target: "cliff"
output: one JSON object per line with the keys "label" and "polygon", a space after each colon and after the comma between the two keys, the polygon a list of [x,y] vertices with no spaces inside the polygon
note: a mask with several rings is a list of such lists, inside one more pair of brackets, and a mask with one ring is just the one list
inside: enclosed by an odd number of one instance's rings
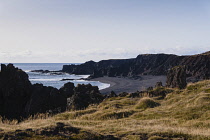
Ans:
{"label": "cliff", "polygon": [[183,56],[179,56],[171,54],[147,54],[139,55],[135,58],[129,59],[119,59],[103,60],[98,62],[90,61],[87,62],[79,65],[64,65],[62,70],[63,72],[67,72],[73,74],[89,74],[93,77],[111,76],[110,77],[116,76],[129,77],[141,75],[166,75],[168,70],[169,69],[175,66],[181,65],[182,66],[186,66],[186,70],[187,76],[189,79],[194,80],[209,79],[210,75],[210,52],[200,54],[196,55]]}

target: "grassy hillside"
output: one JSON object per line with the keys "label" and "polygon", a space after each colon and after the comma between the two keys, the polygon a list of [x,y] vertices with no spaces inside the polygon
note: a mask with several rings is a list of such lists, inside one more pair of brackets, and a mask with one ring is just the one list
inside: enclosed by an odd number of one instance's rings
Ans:
{"label": "grassy hillside", "polygon": [[[159,97],[147,97],[147,93],[143,98],[117,97],[107,99],[98,105],[89,106],[86,110],[72,111],[66,112],[49,117],[45,114],[38,115],[34,118],[30,118],[20,123],[16,121],[9,121],[5,120],[0,123],[1,138],[6,134],[14,136],[18,134],[19,138],[31,139],[32,137],[42,139],[66,139],[70,137],[73,139],[112,139],[117,138],[125,140],[130,139],[136,140],[141,139],[159,140],[170,139],[178,140],[187,139],[210,139],[210,81],[202,81],[194,84],[189,84],[186,89],[182,90],[174,89],[167,89],[163,88],[153,89],[156,91],[162,91],[167,90],[168,93],[165,98]],[[66,126],[54,134],[50,131],[57,129],[58,125],[64,123]],[[26,135],[19,135],[22,133]]]}

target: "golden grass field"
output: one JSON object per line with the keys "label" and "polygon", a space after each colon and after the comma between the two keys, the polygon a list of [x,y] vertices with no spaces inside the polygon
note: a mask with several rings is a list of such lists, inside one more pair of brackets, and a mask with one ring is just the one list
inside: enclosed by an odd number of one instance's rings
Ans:
{"label": "golden grass field", "polygon": [[[52,116],[48,116],[47,114],[40,114],[32,118],[31,117],[19,123],[15,120],[11,121],[5,120],[0,122],[0,129],[2,134],[12,132],[18,129],[24,130],[30,128],[35,129],[39,129],[47,127],[55,126],[56,122],[61,122],[82,129],[82,130],[104,135],[112,135],[117,138],[125,140],[129,139],[133,140],[144,139],[156,140],[163,139],[172,139],[176,140],[189,139],[195,139],[199,140],[206,139],[210,139],[210,81],[206,80],[188,85],[186,89],[181,90],[177,89],[171,89],[171,93],[168,93],[164,99],[156,97],[131,98],[127,97],[115,97],[106,99],[98,105],[90,105],[86,110],[70,111]],[[153,89],[156,90],[167,90],[165,87],[160,89]],[[48,139],[47,137],[41,138]],[[53,139],[51,136],[49,139]]]}

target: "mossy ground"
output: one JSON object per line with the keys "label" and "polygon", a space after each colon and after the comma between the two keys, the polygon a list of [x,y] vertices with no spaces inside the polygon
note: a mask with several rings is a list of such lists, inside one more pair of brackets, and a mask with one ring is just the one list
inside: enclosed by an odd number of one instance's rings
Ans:
{"label": "mossy ground", "polygon": [[[202,81],[194,84],[189,84],[186,89],[181,90],[177,89],[165,89],[167,91],[166,97],[162,99],[155,97],[132,98],[126,97],[115,97],[107,99],[98,105],[91,105],[85,110],[65,112],[51,117],[46,118],[28,119],[20,123],[13,121],[8,121],[0,123],[0,133],[6,133],[14,131],[18,129],[24,130],[30,128],[34,130],[55,125],[56,122],[62,122],[81,129],[81,132],[88,132],[90,131],[102,135],[112,135],[117,138],[126,140],[131,139],[135,140],[144,139],[156,140],[161,139],[196,139],[200,140],[205,139],[210,139],[210,81]],[[81,138],[83,134],[76,134],[73,136]],[[144,103],[142,108],[141,104],[143,99]],[[51,139],[51,137],[45,137],[45,139]],[[169,90],[172,92],[168,93]]]}

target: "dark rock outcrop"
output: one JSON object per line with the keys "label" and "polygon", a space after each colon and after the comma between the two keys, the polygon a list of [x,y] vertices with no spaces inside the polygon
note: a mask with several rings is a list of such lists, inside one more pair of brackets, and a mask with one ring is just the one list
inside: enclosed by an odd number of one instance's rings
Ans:
{"label": "dark rock outcrop", "polygon": [[137,91],[138,92],[130,93],[128,97],[130,98],[134,98],[142,96],[141,95],[141,93]]}
{"label": "dark rock outcrop", "polygon": [[87,107],[89,106],[87,105],[93,104],[97,104],[101,102],[104,98],[103,95],[101,95],[97,86],[93,86],[90,84],[86,85],[82,84],[83,85],[79,84],[78,83],[77,87],[74,88],[74,94],[70,97],[67,99],[67,109],[70,110],[74,110],[83,109]]}
{"label": "dark rock outcrop", "polygon": [[126,92],[123,92],[117,95],[120,97],[125,97],[130,94]]}
{"label": "dark rock outcrop", "polygon": [[[71,109],[84,109],[90,104],[100,103],[103,99],[103,97],[100,93],[98,87],[90,85],[91,84],[85,85],[79,85],[75,88],[73,83],[67,83],[62,87],[59,90],[53,87],[48,87],[41,84],[36,84],[32,85],[30,82],[26,73],[20,69],[16,68],[11,64],[6,65],[2,64],[1,66],[0,79],[0,115],[9,119],[20,119],[20,118],[39,113],[47,113],[45,112],[53,113],[57,113],[62,112],[66,110],[66,108]],[[66,103],[68,98],[68,104]]]}
{"label": "dark rock outcrop", "polygon": [[56,88],[43,86],[42,84],[34,84],[32,89],[32,93],[31,97],[28,101],[25,107],[26,116],[27,115],[39,113],[47,113],[45,112],[57,113],[62,112],[66,110],[67,98],[66,94],[65,92],[61,92],[57,89]]}
{"label": "dark rock outcrop", "polygon": [[75,74],[92,74],[94,70],[94,65],[97,63],[93,61],[89,61],[85,63],[80,65],[73,65],[75,64],[69,65],[64,65],[62,71],[65,72]]}
{"label": "dark rock outcrop", "polygon": [[153,90],[153,87],[149,87],[145,90],[149,91]]}
{"label": "dark rock outcrop", "polygon": [[31,96],[32,86],[29,80],[28,79],[28,75],[23,71],[17,68],[16,68],[11,64],[6,65],[2,64],[1,66],[0,79],[0,114],[1,116],[5,116],[9,118],[18,118],[24,114],[25,114],[24,109],[24,108],[26,105]]}
{"label": "dark rock outcrop", "polygon": [[61,71],[57,71],[43,70],[31,70],[30,72],[42,73],[43,74],[57,75],[62,75],[64,73]]}
{"label": "dark rock outcrop", "polygon": [[113,91],[111,91],[107,96],[106,94],[106,98],[118,97],[118,95]]}
{"label": "dark rock outcrop", "polygon": [[210,78],[210,53],[206,51],[206,53],[196,55],[186,56],[180,56],[169,54],[148,54],[140,55],[135,58],[131,59],[122,59],[108,60],[104,60],[97,62],[90,61],[80,65],[64,65],[62,71],[74,74],[90,74],[92,78],[105,76],[109,76],[111,77],[115,76],[128,77],[132,77],[140,75],[166,75],[168,70],[175,66],[182,65],[182,66],[186,66],[186,69],[187,77],[190,77],[197,80],[208,79]]}
{"label": "dark rock outcrop", "polygon": [[159,82],[157,82],[155,86],[155,88],[162,87],[163,87],[163,85],[161,81]]}
{"label": "dark rock outcrop", "polygon": [[174,67],[168,71],[166,85],[168,87],[175,88],[184,89],[186,86],[187,85],[186,80],[186,67],[184,66],[178,66]]}
{"label": "dark rock outcrop", "polygon": [[75,89],[74,83],[68,82],[69,83],[65,83],[64,86],[63,86],[59,89],[60,93],[62,93],[66,98],[71,97],[74,93],[74,87]]}
{"label": "dark rock outcrop", "polygon": [[32,70],[31,72],[46,73],[49,73],[51,71],[47,70]]}

